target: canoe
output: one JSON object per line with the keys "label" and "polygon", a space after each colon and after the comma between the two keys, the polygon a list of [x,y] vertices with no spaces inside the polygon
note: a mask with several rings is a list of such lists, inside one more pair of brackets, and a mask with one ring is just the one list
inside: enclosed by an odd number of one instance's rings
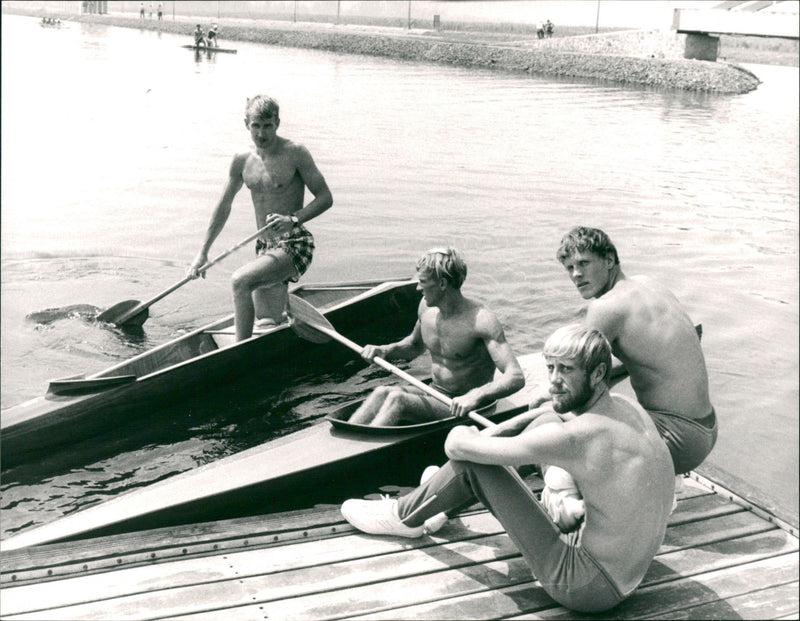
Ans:
{"label": "canoe", "polygon": [[[239,342],[235,340],[233,314],[95,373],[50,381],[47,394],[0,411],[0,445],[4,468],[41,454],[43,450],[89,437],[121,421],[148,411],[170,399],[176,399],[199,385],[211,387],[254,372],[253,360],[259,360],[259,370],[278,358],[285,359],[310,347],[320,347],[304,342],[286,324],[255,332],[252,338]],[[304,284],[293,287],[291,292],[320,309],[339,330],[359,330],[371,325],[379,325],[395,331],[411,330],[414,324],[419,297],[414,279],[400,279],[322,284]]]}
{"label": "canoe", "polygon": [[[381,464],[391,464],[395,472],[402,472],[414,456],[433,446],[440,451],[447,430],[460,421],[453,418],[424,424],[392,427],[372,427],[350,424],[345,421],[361,402],[354,402],[340,407],[325,420],[310,427],[260,445],[80,510],[49,523],[24,530],[0,543],[0,550],[4,551],[52,542],[223,519],[237,515],[231,511],[244,504],[257,505],[263,513],[273,499],[289,490],[297,497],[304,486],[324,486],[326,482],[379,473]],[[486,416],[497,422],[527,410],[529,394],[523,390],[498,402],[495,412]],[[527,379],[534,375],[542,376],[544,365],[541,354],[531,354],[519,358]],[[377,485],[386,481],[370,481],[369,485]]]}
{"label": "canoe", "polygon": [[187,49],[191,49],[197,51],[215,52],[226,53],[237,53],[236,49],[213,47],[215,46],[206,46],[186,45],[182,45],[183,48]]}

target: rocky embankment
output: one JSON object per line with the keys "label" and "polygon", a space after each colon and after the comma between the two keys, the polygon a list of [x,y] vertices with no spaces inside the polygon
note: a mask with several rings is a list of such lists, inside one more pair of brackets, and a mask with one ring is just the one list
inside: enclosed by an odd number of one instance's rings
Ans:
{"label": "rocky embankment", "polygon": [[[755,89],[761,81],[750,72],[734,64],[681,59],[682,36],[675,33],[632,31],[618,33],[538,40],[530,38],[502,43],[480,43],[480,34],[459,33],[459,40],[436,31],[407,31],[403,29],[247,20],[220,20],[222,41],[244,41],[270,45],[316,49],[345,54],[358,54],[523,72],[546,75],[597,79],[665,88],[722,93],[744,93]],[[117,15],[62,16],[62,20],[153,30],[191,36],[194,22],[190,19],[155,21]],[[3,10],[9,12],[40,17],[36,11]]]}

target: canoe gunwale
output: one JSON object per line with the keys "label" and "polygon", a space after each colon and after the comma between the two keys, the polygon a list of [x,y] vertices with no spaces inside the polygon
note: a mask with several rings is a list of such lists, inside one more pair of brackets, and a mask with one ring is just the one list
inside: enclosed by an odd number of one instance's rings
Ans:
{"label": "canoe gunwale", "polygon": [[[79,429],[71,425],[78,420],[85,420],[90,425],[102,425],[107,418],[94,415],[101,411],[127,411],[138,397],[150,399],[164,391],[180,390],[185,383],[193,365],[198,365],[198,373],[209,374],[211,369],[227,368],[250,355],[264,350],[267,337],[276,338],[275,345],[285,349],[295,339],[284,331],[290,328],[289,324],[282,324],[234,344],[221,343],[207,332],[234,324],[231,314],[92,374],[63,379],[77,381],[65,383],[65,390],[48,391],[41,395],[2,410],[3,468],[32,458],[35,452],[76,439]],[[325,314],[338,313],[345,324],[352,322],[351,330],[362,325],[360,305],[364,303],[364,309],[390,304],[396,294],[402,300],[404,316],[411,313],[410,298],[415,281],[409,278],[395,280],[375,279],[350,282],[313,283],[290,286],[290,292],[301,295],[306,292]],[[345,315],[351,305],[357,307],[351,321]],[[147,357],[153,357],[153,361],[148,369]],[[173,373],[179,384],[169,380]],[[53,380],[58,388],[62,380]],[[114,379],[127,375],[124,380]]]}

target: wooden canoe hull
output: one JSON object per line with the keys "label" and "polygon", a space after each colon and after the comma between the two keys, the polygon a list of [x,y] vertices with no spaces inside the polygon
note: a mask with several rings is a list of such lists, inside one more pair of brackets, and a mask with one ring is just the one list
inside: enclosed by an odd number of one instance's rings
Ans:
{"label": "wooden canoe hull", "polygon": [[228,53],[237,53],[237,49],[224,48],[220,48],[212,46],[183,45],[182,47],[186,49],[191,49],[197,51],[213,52]]}
{"label": "wooden canoe hull", "polygon": [[[37,455],[42,450],[91,436],[116,424],[178,398],[200,385],[211,387],[233,377],[253,372],[253,360],[259,360],[259,369],[266,369],[270,362],[279,358],[293,360],[296,365],[307,364],[309,357],[301,355],[304,350],[315,346],[304,342],[285,324],[237,343],[232,335],[233,319],[231,315],[85,378],[86,390],[59,390],[3,410],[0,419],[0,445],[3,468],[10,467]],[[411,330],[415,321],[419,295],[413,280],[400,280],[298,286],[293,293],[311,301],[344,333],[356,331],[372,324]],[[80,377],[53,382],[62,388],[69,385],[81,386]],[[135,381],[116,379],[136,375]]]}
{"label": "wooden canoe hull", "polygon": [[[390,464],[399,473],[418,455],[431,448],[440,449],[447,432],[457,421],[415,426],[405,434],[397,427],[373,431],[342,428],[327,421],[194,469],[63,517],[51,523],[29,529],[0,542],[0,550],[4,551],[44,543],[235,517],[237,507],[245,503],[258,505],[263,513],[273,498],[290,489],[294,495],[304,486],[323,485],[337,477],[366,476],[379,470],[378,463]],[[528,403],[528,392],[522,391],[500,401],[491,419],[499,421],[525,411]],[[540,375],[544,365],[538,353],[519,358],[527,376]],[[340,416],[355,409],[352,403],[339,410]],[[386,481],[373,481],[377,485]]]}

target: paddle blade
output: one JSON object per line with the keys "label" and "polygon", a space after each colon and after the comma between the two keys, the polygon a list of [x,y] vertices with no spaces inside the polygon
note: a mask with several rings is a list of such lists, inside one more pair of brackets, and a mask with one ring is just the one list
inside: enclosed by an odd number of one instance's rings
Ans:
{"label": "paddle blade", "polygon": [[117,327],[140,328],[144,322],[149,318],[149,308],[145,307],[140,311],[132,315],[128,315],[121,317],[116,323]]}
{"label": "paddle blade", "polygon": [[[127,300],[116,304],[102,312],[95,318],[99,321],[115,324],[119,324],[121,319],[132,310],[141,304],[138,300]],[[131,323],[141,325],[146,319],[148,315],[146,308],[142,312],[128,319],[123,323]]]}
{"label": "paddle blade", "polygon": [[332,337],[327,331],[335,332],[334,326],[310,303],[295,295],[289,294],[289,309],[290,325],[292,329],[299,337],[314,343],[324,343],[330,341]]}

